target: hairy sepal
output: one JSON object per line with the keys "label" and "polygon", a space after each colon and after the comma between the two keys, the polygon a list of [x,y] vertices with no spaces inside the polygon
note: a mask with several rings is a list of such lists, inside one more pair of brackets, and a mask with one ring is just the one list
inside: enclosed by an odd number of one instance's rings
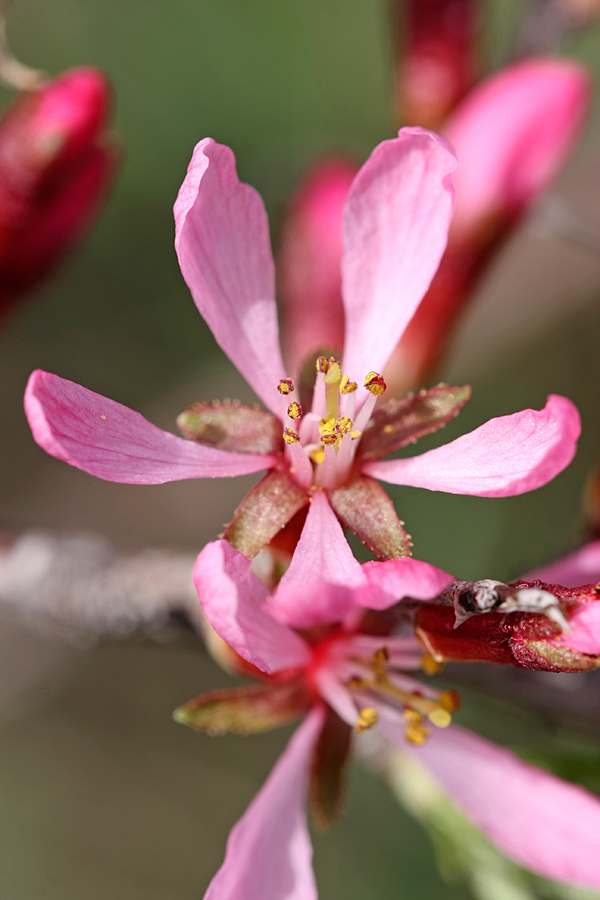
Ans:
{"label": "hairy sepal", "polygon": [[451,387],[441,384],[430,389],[399,399],[393,399],[376,407],[371,419],[362,435],[358,451],[359,458],[364,461],[374,461],[382,458],[428,434],[435,432],[456,417],[471,397],[471,386]]}
{"label": "hairy sepal", "polygon": [[295,483],[285,468],[281,467],[267,473],[247,495],[235,512],[234,518],[227,528],[224,537],[235,549],[240,551],[248,558],[253,558],[259,550],[271,541],[275,536],[309,500],[308,494]]}
{"label": "hairy sepal", "polygon": [[201,444],[232,452],[261,454],[268,455],[281,453],[283,449],[282,428],[281,422],[269,411],[256,405],[252,406],[228,400],[199,403],[194,404],[183,411],[177,418],[177,424],[181,432],[187,437]]}
{"label": "hairy sepal", "polygon": [[379,559],[386,560],[410,555],[410,540],[403,528],[403,524],[398,518],[392,502],[382,487],[375,480],[363,475],[357,475],[347,484],[331,492],[329,496],[332,507],[343,524],[352,530],[359,538]]}
{"label": "hairy sepal", "polygon": [[343,811],[345,795],[345,769],[348,761],[353,730],[331,708],[327,707],[326,717],[314,751],[310,776],[309,795],[310,807],[316,824],[323,829],[330,827]]}
{"label": "hairy sepal", "polygon": [[311,701],[304,678],[299,678],[281,682],[267,681],[236,689],[208,692],[180,707],[173,714],[176,721],[212,735],[221,735],[231,732],[244,735],[267,731],[291,722],[308,710]]}

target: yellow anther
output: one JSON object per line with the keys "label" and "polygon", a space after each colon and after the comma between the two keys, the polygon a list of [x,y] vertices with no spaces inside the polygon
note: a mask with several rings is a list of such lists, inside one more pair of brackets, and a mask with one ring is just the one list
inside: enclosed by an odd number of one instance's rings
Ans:
{"label": "yellow anther", "polygon": [[352,439],[357,439],[361,436],[362,432],[359,430],[354,430],[350,432],[350,434]]}
{"label": "yellow anther", "polygon": [[437,660],[428,654],[424,654],[421,659],[421,665],[424,672],[428,675],[435,675],[440,673],[444,667],[444,663]]}
{"label": "yellow anther", "polygon": [[299,402],[293,401],[288,407],[287,412],[288,416],[293,419],[299,419],[302,415],[302,408]]}
{"label": "yellow anther", "polygon": [[408,707],[404,709],[403,714],[406,719],[411,722],[423,722],[423,715],[412,708]]}
{"label": "yellow anther", "polygon": [[319,425],[320,438],[323,444],[328,445],[334,444],[337,442],[338,436],[336,429],[336,422],[335,418],[330,417],[326,417],[320,420]]}
{"label": "yellow anther", "polygon": [[386,384],[381,374],[372,371],[367,374],[364,383],[364,387],[377,397],[383,394],[386,389]]}
{"label": "yellow anther", "polygon": [[433,710],[428,714],[428,720],[438,727],[443,728],[448,727],[451,723],[452,719],[450,712],[440,707]]}
{"label": "yellow anther", "polygon": [[294,381],[290,378],[285,378],[280,381],[277,388],[280,394],[287,395],[291,393],[294,389]]}
{"label": "yellow anther", "polygon": [[285,428],[283,432],[283,438],[286,444],[291,444],[295,443],[299,441],[299,436],[297,432],[290,428]]}
{"label": "yellow anther", "polygon": [[354,728],[357,733],[360,733],[374,726],[377,722],[379,717],[377,711],[372,708],[366,707],[360,710],[358,718]]}
{"label": "yellow anther", "polygon": [[353,690],[364,690],[368,686],[366,680],[357,676],[353,676],[348,680],[347,685],[348,689]]}
{"label": "yellow anther", "polygon": [[336,431],[329,432],[323,431],[320,436],[321,442],[325,445],[335,445],[338,440],[338,435]]}
{"label": "yellow anther", "polygon": [[343,416],[338,419],[336,425],[336,429],[339,434],[345,434],[351,432],[353,424],[353,420],[347,416]]}
{"label": "yellow anther", "polygon": [[412,722],[408,724],[405,730],[405,736],[408,741],[415,744],[420,745],[424,744],[430,732],[428,728],[421,722]]}
{"label": "yellow anther", "polygon": [[461,699],[459,693],[454,690],[441,691],[438,697],[438,701],[443,709],[449,712],[455,712],[461,708]]}
{"label": "yellow anther", "polygon": [[336,422],[335,418],[327,417],[323,417],[319,422],[319,432],[322,433],[332,431],[334,430]]}
{"label": "yellow anther", "polygon": [[316,369],[317,373],[326,373],[328,369],[329,365],[329,358],[321,356],[316,359]]}
{"label": "yellow anther", "polygon": [[343,375],[341,381],[340,385],[339,390],[341,394],[348,394],[353,392],[357,390],[358,386],[356,382],[350,381],[348,375]]}
{"label": "yellow anther", "polygon": [[388,648],[384,646],[375,651],[372,658],[370,667],[377,677],[384,677],[386,674],[386,666],[389,659],[389,653]]}
{"label": "yellow anther", "polygon": [[318,447],[311,451],[310,456],[311,461],[315,464],[323,464],[325,457],[324,447]]}

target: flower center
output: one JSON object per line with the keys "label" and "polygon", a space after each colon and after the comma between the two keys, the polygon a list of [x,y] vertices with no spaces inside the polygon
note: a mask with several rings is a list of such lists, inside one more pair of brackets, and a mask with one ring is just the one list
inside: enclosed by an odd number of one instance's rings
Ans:
{"label": "flower center", "polygon": [[283,436],[291,472],[300,486],[306,489],[319,487],[334,489],[346,481],[350,473],[360,438],[373,412],[377,399],[387,389],[382,375],[372,371],[365,376],[364,385],[368,395],[357,414],[356,394],[359,386],[342,373],[340,363],[333,357],[317,357],[316,374],[311,410],[305,414],[295,395],[293,379],[287,378],[279,382],[278,390],[284,400],[283,419],[284,423]]}
{"label": "flower center", "polygon": [[430,733],[430,725],[445,728],[452,722],[452,713],[460,707],[460,697],[456,691],[438,691],[405,674],[406,670],[422,667],[431,674],[430,661],[422,659],[420,647],[413,636],[390,636],[385,639],[367,635],[356,635],[329,642],[324,652],[316,652],[315,666],[309,677],[317,691],[338,714],[359,733],[372,727],[382,718],[402,723],[407,741],[422,745]]}

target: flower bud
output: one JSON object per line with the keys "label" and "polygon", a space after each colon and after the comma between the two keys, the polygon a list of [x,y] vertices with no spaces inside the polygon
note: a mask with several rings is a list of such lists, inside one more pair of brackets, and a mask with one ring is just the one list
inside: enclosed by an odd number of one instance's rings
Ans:
{"label": "flower bud", "polygon": [[396,100],[398,120],[410,125],[416,124],[436,130],[471,87],[475,80],[477,67],[476,46],[479,28],[479,0],[409,0],[400,5],[402,10],[398,15],[398,52],[399,60],[396,76]]}
{"label": "flower bud", "polygon": [[[429,655],[436,661],[485,662],[556,672],[579,672],[600,667],[600,585],[592,584],[574,588],[545,584],[539,581],[521,582],[506,586],[496,582],[460,583],[460,594],[454,594],[454,604],[446,602],[421,604],[415,612],[415,626],[419,637]],[[483,584],[487,586],[486,597],[491,598],[489,585],[493,585],[497,595],[496,602],[489,601],[488,608],[475,608],[472,598],[477,586]],[[446,590],[452,593],[452,585]]]}
{"label": "flower bud", "polygon": [[90,223],[107,191],[119,157],[115,145],[106,137],[110,100],[110,89],[104,74],[92,68],[81,68],[67,72],[36,90],[19,97],[0,122],[0,314],[39,282],[71,247]]}
{"label": "flower bud", "polygon": [[445,255],[427,293],[405,333],[385,374],[393,393],[422,382],[435,366],[451,335],[453,326],[471,295],[480,276],[514,225],[556,175],[580,133],[589,100],[589,77],[579,64],[563,59],[544,58],[517,63],[486,79],[467,95],[443,129],[454,146],[460,164],[455,176],[456,206]]}
{"label": "flower bud", "polygon": [[337,155],[318,160],[309,170],[293,196],[286,212],[281,234],[278,258],[279,289],[284,317],[284,339],[286,360],[290,370],[296,372],[309,353],[324,349],[341,351],[343,344],[343,328],[344,316],[341,295],[342,219],[344,204],[358,165],[346,157]]}

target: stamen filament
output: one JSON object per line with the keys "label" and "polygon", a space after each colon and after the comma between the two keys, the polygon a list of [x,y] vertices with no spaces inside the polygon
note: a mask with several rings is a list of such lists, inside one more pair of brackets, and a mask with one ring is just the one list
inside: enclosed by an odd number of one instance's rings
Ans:
{"label": "stamen filament", "polygon": [[313,471],[311,463],[303,447],[300,442],[294,442],[287,445],[286,449],[290,458],[290,469],[300,487],[306,490],[310,488],[313,477]]}

